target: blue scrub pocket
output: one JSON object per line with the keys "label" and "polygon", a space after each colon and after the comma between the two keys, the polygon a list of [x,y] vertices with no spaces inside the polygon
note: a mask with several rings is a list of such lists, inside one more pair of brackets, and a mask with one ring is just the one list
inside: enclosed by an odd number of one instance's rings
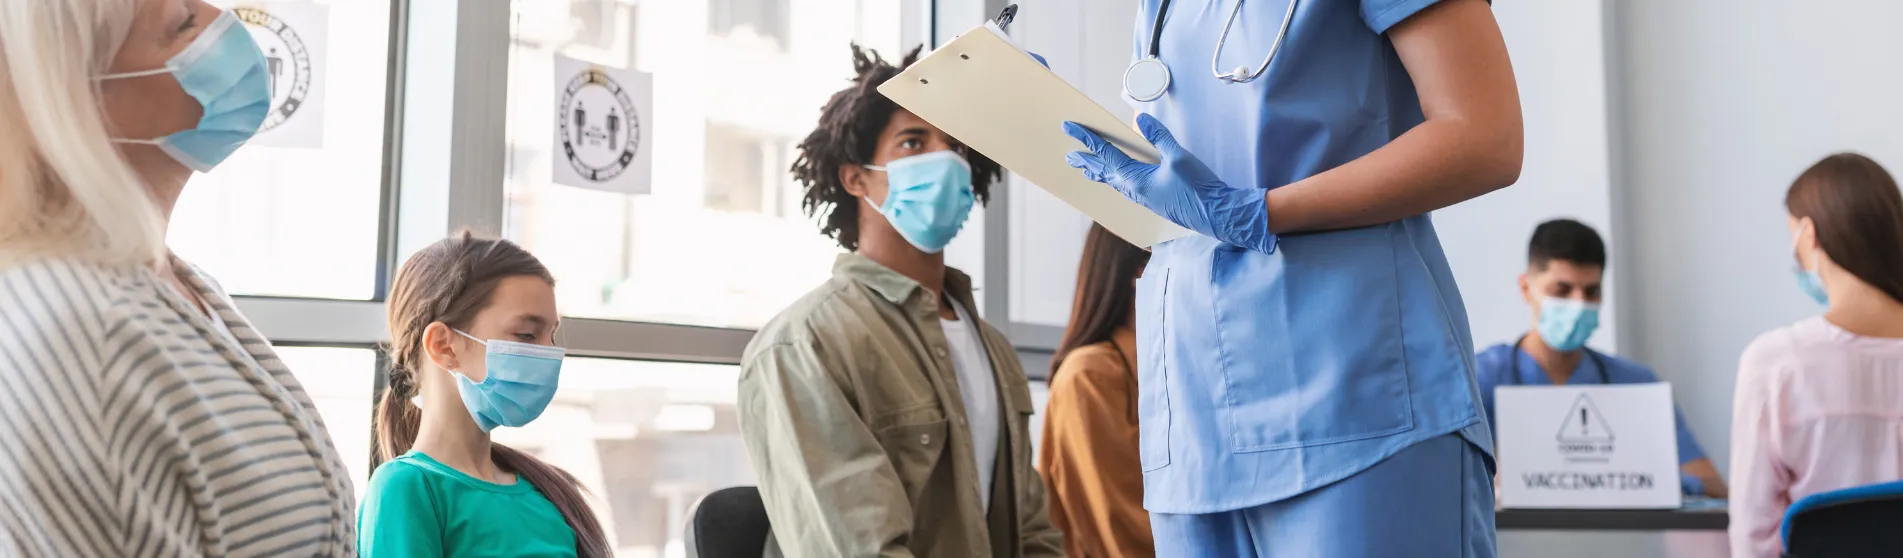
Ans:
{"label": "blue scrub pocket", "polygon": [[1265,254],[1228,246],[1217,246],[1212,253],[1211,276],[1219,367],[1222,371],[1221,415],[1235,452],[1267,451],[1375,438],[1413,429],[1408,372],[1403,351],[1400,296],[1395,243],[1404,241],[1395,223],[1369,227],[1282,237],[1276,254]]}
{"label": "blue scrub pocket", "polygon": [[1165,333],[1168,321],[1165,313],[1169,274],[1168,268],[1153,258],[1145,272],[1136,282],[1138,313],[1137,319],[1138,395],[1140,462],[1142,471],[1146,473],[1170,465],[1169,439],[1170,413],[1166,372]]}

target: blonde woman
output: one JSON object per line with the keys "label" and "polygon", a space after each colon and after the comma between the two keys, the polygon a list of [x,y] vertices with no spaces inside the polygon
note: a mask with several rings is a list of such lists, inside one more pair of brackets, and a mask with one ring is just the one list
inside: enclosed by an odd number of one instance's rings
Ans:
{"label": "blonde woman", "polygon": [[198,0],[29,0],[0,3],[0,556],[354,556],[353,489],[309,397],[213,280],[167,251],[164,236],[170,211],[193,172],[209,171],[255,134],[270,104],[262,54],[233,15]]}

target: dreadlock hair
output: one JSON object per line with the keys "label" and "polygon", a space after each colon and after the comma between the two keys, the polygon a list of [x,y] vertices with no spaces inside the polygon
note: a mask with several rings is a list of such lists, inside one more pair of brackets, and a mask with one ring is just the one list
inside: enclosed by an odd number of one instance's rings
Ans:
{"label": "dreadlock hair", "polygon": [[[821,220],[821,232],[849,251],[856,251],[859,243],[858,217],[861,205],[856,197],[845,189],[838,172],[843,166],[869,164],[877,148],[880,134],[900,107],[875,89],[921,57],[922,46],[911,49],[897,65],[890,64],[876,52],[854,44],[852,49],[855,75],[850,86],[834,94],[824,106],[816,129],[797,145],[800,153],[790,171],[804,189],[802,208],[807,215]],[[964,153],[971,167],[974,193],[980,204],[988,201],[989,185],[1002,175],[1000,164],[967,149]]]}

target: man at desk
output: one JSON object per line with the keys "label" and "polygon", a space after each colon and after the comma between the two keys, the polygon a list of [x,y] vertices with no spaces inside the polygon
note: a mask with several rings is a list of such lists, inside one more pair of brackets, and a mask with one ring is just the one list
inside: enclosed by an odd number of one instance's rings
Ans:
{"label": "man at desk", "polygon": [[[1477,355],[1477,377],[1490,423],[1495,423],[1494,388],[1500,385],[1630,384],[1659,382],[1657,375],[1645,366],[1584,347],[1597,325],[1602,282],[1606,263],[1606,249],[1597,232],[1577,220],[1561,219],[1544,222],[1535,229],[1528,251],[1528,270],[1518,278],[1522,296],[1533,309],[1533,329],[1513,343],[1492,346]],[[1682,489],[1686,494],[1723,498],[1728,494],[1724,480],[1687,427],[1682,412],[1675,411],[1675,416]]]}

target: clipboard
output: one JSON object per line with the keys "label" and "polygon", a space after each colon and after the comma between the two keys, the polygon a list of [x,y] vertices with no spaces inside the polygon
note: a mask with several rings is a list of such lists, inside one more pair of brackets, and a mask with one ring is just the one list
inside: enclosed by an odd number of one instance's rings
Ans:
{"label": "clipboard", "polygon": [[1193,233],[1128,199],[1108,185],[1090,181],[1064,161],[1066,154],[1084,147],[1062,131],[1061,123],[1068,120],[1084,125],[1135,159],[1151,163],[1160,161],[1155,147],[1111,113],[1053,73],[1007,39],[993,23],[987,22],[950,41],[877,88],[881,94],[973,149],[1032,182],[1132,244],[1144,248]]}

